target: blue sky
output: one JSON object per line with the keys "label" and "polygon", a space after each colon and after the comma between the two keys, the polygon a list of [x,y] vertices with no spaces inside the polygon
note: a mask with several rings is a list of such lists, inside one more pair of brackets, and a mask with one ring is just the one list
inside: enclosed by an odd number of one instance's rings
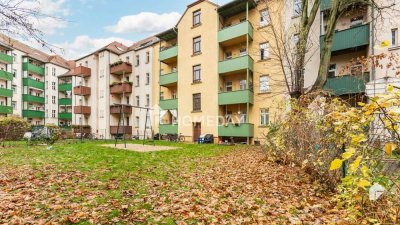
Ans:
{"label": "blue sky", "polygon": [[[196,0],[39,0],[40,10],[45,13],[64,18],[66,21],[55,21],[50,19],[37,22],[38,26],[42,29],[48,42],[64,49],[62,56],[68,59],[75,59],[105,45],[114,40],[122,42],[127,45],[156,33],[160,32],[173,26],[184,11],[187,5]],[[220,5],[230,1],[228,0],[213,0]]]}

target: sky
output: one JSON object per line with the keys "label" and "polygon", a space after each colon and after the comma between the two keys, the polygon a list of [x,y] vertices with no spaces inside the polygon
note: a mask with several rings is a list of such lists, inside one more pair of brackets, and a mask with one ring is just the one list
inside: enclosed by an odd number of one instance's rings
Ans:
{"label": "sky", "polygon": [[[147,37],[163,31],[175,26],[187,5],[196,0],[38,0],[36,4],[39,4],[37,8],[47,15],[62,18],[61,20],[50,18],[40,19],[34,22],[38,28],[43,31],[45,39],[47,42],[64,50],[57,53],[67,59],[74,59],[87,54],[113,41],[118,41],[128,45]],[[213,2],[222,5],[231,0],[213,0]]]}

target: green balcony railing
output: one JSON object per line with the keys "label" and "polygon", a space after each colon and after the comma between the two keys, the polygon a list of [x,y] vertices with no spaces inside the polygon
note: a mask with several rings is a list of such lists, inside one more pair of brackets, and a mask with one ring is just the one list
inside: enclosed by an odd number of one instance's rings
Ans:
{"label": "green balcony railing", "polygon": [[163,86],[175,83],[177,83],[178,79],[178,73],[176,72],[172,72],[174,73],[165,74],[160,76],[160,80],[159,82],[160,86]]}
{"label": "green balcony railing", "polygon": [[23,85],[26,86],[35,88],[43,90],[45,89],[45,83],[40,81],[35,80],[30,78],[23,78]]}
{"label": "green balcony railing", "polygon": [[45,117],[45,113],[44,111],[28,110],[23,110],[22,115],[23,113],[23,117],[28,118],[43,118]]}
{"label": "green balcony railing", "polygon": [[13,95],[13,91],[11,89],[1,88],[0,89],[0,96],[5,97],[12,97]]}
{"label": "green balcony railing", "polygon": [[72,91],[72,83],[66,83],[62,84],[59,84],[58,87],[58,91]]}
{"label": "green balcony railing", "polygon": [[159,124],[159,133],[162,134],[177,134],[178,132],[178,124]]}
{"label": "green balcony railing", "polygon": [[221,74],[233,72],[242,70],[249,69],[252,71],[254,71],[254,60],[248,55],[244,55],[246,56],[242,56],[235,58],[226,60],[218,62],[218,70],[219,74]]}
{"label": "green balcony railing", "polygon": [[160,51],[159,59],[160,61],[164,61],[178,56],[178,46],[172,46],[174,47],[170,47],[164,50]]}
{"label": "green balcony railing", "polygon": [[23,101],[30,102],[32,102],[44,104],[45,102],[45,98],[43,97],[35,96],[27,94],[23,94]]}
{"label": "green balcony railing", "polygon": [[9,72],[2,70],[0,70],[0,80],[5,80],[12,81],[13,79],[13,74]]}
{"label": "green balcony railing", "polygon": [[177,109],[178,107],[178,99],[171,99],[167,100],[160,100],[159,107],[164,110],[166,110]]}
{"label": "green balcony railing", "polygon": [[254,135],[254,125],[249,123],[243,123],[239,124],[233,124],[219,125],[218,128],[218,135],[222,137],[253,137]]}
{"label": "green balcony railing", "polygon": [[13,57],[10,55],[8,55],[4,53],[0,52],[0,61],[7,64],[12,64],[13,62]]}
{"label": "green balcony railing", "polygon": [[366,89],[366,83],[369,82],[369,73],[365,73],[362,75],[358,75],[356,76],[352,75],[348,75],[340,76],[332,78],[328,78],[327,81],[324,86],[324,89],[333,93],[333,94],[338,96],[347,94],[364,93],[365,93]]}
{"label": "green balcony railing", "polygon": [[44,76],[45,74],[45,69],[46,68],[42,67],[26,62],[24,62],[22,67],[24,71],[28,71],[36,74]]}
{"label": "green balcony railing", "polygon": [[221,105],[239,104],[246,103],[254,104],[254,95],[252,91],[248,90],[238,90],[240,91],[223,92],[218,94],[218,104]]}
{"label": "green balcony railing", "polygon": [[72,113],[68,112],[62,112],[58,114],[58,118],[60,119],[67,120],[71,120],[72,118]]}
{"label": "green balcony railing", "polygon": [[8,106],[0,105],[0,114],[11,114],[13,113],[13,109],[12,106]]}
{"label": "green balcony railing", "polygon": [[61,98],[60,100],[59,98],[58,104],[61,105],[72,105],[72,98]]}
{"label": "green balcony railing", "polygon": [[[342,50],[354,48],[362,46],[366,46],[369,44],[370,40],[370,33],[369,24],[365,24],[363,25],[357,26],[347,29],[335,32],[334,36],[333,37],[333,41],[332,52]],[[325,40],[325,36],[324,35],[320,37],[320,44],[321,52],[325,45],[324,40]]]}
{"label": "green balcony railing", "polygon": [[320,5],[320,11],[322,11],[329,10],[331,7],[332,0],[321,0]]}
{"label": "green balcony railing", "polygon": [[250,22],[249,21],[245,21],[238,24],[228,27],[221,29],[218,33],[218,39],[219,43],[221,43],[234,39],[241,37],[246,37],[246,35],[250,35],[249,36],[252,40],[253,36],[253,28]]}

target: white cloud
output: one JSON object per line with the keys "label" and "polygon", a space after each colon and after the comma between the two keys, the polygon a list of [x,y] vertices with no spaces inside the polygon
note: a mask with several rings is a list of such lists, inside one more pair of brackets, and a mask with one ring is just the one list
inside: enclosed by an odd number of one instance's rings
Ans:
{"label": "white cloud", "polygon": [[181,14],[174,12],[166,13],[162,14],[158,14],[150,12],[142,12],[135,15],[130,15],[121,17],[117,23],[117,24],[105,27],[106,30],[115,33],[155,33],[163,31],[167,29],[171,28],[176,25],[177,22],[181,16]]}
{"label": "white cloud", "polygon": [[75,39],[71,42],[66,42],[55,44],[55,46],[57,46],[63,49],[64,50],[64,54],[59,54],[62,56],[67,59],[76,59],[92,52],[98,49],[103,47],[108,44],[114,41],[120,42],[128,46],[132,45],[133,43],[132,41],[116,37],[100,38],[92,38],[86,35],[76,36]]}

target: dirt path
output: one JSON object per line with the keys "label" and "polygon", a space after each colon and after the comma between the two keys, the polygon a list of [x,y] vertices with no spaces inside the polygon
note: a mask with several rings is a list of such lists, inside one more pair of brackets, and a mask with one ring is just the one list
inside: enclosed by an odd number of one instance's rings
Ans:
{"label": "dirt path", "polygon": [[[172,218],[179,224],[185,224],[189,222],[209,224],[209,223],[218,224],[334,224],[339,222],[342,212],[336,210],[333,204],[329,201],[331,196],[320,192],[321,188],[318,184],[311,181],[310,177],[299,169],[275,164],[267,161],[263,152],[256,149],[246,149],[233,152],[217,159],[213,166],[207,167],[205,170],[187,174],[182,174],[168,183],[156,184],[149,195],[144,197],[143,201],[152,206],[153,210],[139,210],[133,213],[132,218],[139,222],[151,217],[158,221],[166,217]],[[171,185],[174,181],[182,186],[177,190],[171,190]]]}

